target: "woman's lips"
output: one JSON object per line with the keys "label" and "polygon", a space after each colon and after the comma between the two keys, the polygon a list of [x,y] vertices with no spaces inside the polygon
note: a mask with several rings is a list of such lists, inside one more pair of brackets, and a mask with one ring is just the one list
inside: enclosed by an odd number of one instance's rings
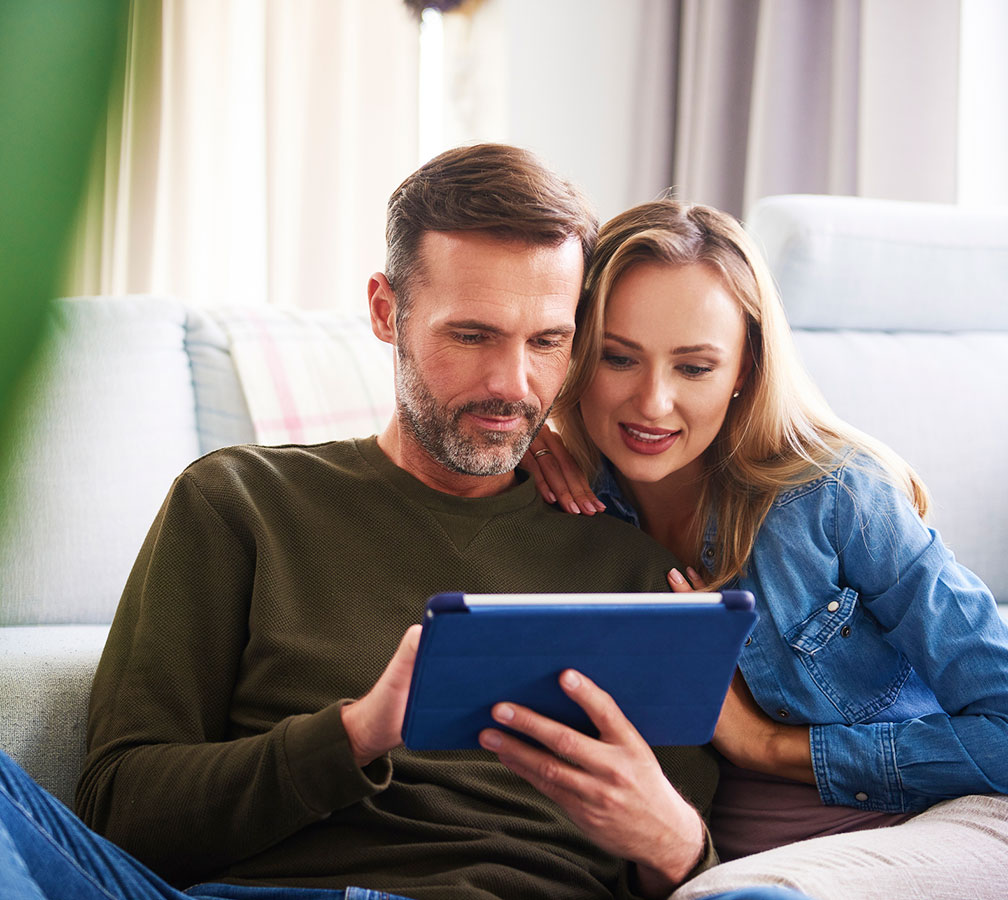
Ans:
{"label": "woman's lips", "polygon": [[677,440],[681,432],[658,429],[627,423],[619,423],[619,429],[620,435],[627,447],[637,453],[652,455],[664,452]]}

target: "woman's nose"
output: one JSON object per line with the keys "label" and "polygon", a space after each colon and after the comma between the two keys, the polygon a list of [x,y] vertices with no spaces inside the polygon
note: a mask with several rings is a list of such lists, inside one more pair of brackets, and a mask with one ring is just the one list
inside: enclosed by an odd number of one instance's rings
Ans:
{"label": "woman's nose", "polygon": [[652,421],[659,420],[673,410],[675,406],[675,389],[668,379],[657,375],[652,375],[643,382],[636,399],[636,405],[642,416]]}

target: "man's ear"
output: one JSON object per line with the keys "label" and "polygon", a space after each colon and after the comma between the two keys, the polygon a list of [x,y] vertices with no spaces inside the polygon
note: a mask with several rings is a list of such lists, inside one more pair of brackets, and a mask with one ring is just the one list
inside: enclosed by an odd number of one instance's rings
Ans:
{"label": "man's ear", "polygon": [[372,275],[368,284],[368,295],[370,316],[373,333],[381,340],[392,345],[396,344],[396,336],[394,324],[396,296],[384,273],[379,272]]}

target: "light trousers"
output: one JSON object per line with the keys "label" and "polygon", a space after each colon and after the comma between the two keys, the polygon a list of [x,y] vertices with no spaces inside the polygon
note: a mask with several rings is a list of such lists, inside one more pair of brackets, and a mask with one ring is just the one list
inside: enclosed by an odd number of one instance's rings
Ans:
{"label": "light trousers", "polygon": [[1008,795],[974,795],[939,803],[906,822],[890,827],[814,838],[723,863],[692,879],[673,893],[670,900],[698,900],[738,888],[757,886],[778,886],[800,891],[816,900],[1004,900],[1008,897]]}

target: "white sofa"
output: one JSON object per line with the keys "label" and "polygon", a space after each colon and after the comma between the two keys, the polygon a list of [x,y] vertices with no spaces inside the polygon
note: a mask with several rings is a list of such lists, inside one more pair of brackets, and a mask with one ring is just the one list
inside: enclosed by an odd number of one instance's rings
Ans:
{"label": "white sofa", "polygon": [[[39,390],[12,469],[4,476],[12,501],[0,540],[0,745],[56,796],[71,804],[83,753],[88,688],[126,575],[172,478],[191,460],[219,446],[248,441],[319,440],[377,431],[391,414],[391,378],[387,347],[372,337],[364,317],[304,316],[260,309],[207,313],[166,297],[80,298],[60,303],[45,387]],[[754,209],[747,223],[766,248],[810,368],[834,406],[851,421],[887,440],[918,468],[934,489],[938,526],[964,562],[979,571],[1001,599],[1008,599],[1008,482],[998,476],[1008,425],[1003,399],[1008,392],[1008,215],[984,216],[947,208],[829,198],[769,198]]]}

